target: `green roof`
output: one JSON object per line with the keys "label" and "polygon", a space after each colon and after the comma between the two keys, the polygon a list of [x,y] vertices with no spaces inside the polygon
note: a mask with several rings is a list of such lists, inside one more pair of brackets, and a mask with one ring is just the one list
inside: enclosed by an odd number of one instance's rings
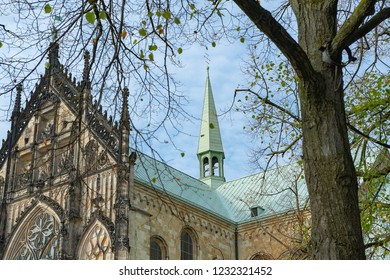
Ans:
{"label": "green roof", "polygon": [[224,183],[216,189],[211,188],[206,184],[162,162],[141,153],[138,153],[135,169],[135,180],[147,187],[174,197],[186,203],[224,219],[234,223],[240,223],[252,220],[251,213],[251,207],[260,207],[265,210],[256,218],[264,218],[275,214],[279,214],[296,208],[294,193],[290,190],[292,189],[299,193],[299,202],[302,206],[306,201],[308,196],[305,183],[299,172],[302,168],[297,164],[292,164],[252,175],[228,182]]}

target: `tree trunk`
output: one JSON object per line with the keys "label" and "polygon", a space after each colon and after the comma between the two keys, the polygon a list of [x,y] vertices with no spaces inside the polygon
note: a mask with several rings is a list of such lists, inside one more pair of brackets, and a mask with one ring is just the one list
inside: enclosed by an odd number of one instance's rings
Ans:
{"label": "tree trunk", "polygon": [[[303,158],[305,174],[311,205],[313,255],[314,259],[365,259],[365,256],[358,203],[358,187],[356,174],[349,145],[343,97],[343,80],[341,62],[341,50],[336,48],[344,47],[344,43],[363,21],[366,15],[371,13],[375,1],[371,0],[363,1],[353,14],[336,39],[337,27],[337,0],[289,0],[297,19],[298,29],[298,44],[294,39],[272,15],[269,11],[265,10],[258,1],[240,0],[233,0],[255,25],[261,31],[274,43],[290,62],[299,78],[299,89],[301,108],[303,143]],[[330,53],[328,59],[323,59],[323,54]],[[326,51],[322,53],[319,49],[326,45]]]}
{"label": "tree trunk", "polygon": [[301,0],[299,6],[294,9],[297,16],[299,29],[299,43],[307,54],[316,73],[311,79],[300,79],[300,96],[302,119],[304,170],[310,198],[312,219],[312,238],[314,259],[365,259],[365,255],[360,220],[360,213],[358,205],[358,183],[349,145],[343,96],[343,79],[341,63],[341,55],[334,63],[324,62],[322,54],[319,48],[332,40],[336,33],[336,1],[315,1]]}

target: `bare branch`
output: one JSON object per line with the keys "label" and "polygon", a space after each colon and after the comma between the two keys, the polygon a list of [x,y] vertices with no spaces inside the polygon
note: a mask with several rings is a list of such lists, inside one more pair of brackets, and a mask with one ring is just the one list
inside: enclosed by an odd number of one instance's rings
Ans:
{"label": "bare branch", "polygon": [[305,52],[301,47],[291,36],[279,22],[275,20],[275,19],[270,12],[262,7],[257,1],[239,0],[233,0],[250,19],[262,32],[266,34],[288,59],[291,63],[298,76],[302,79],[313,80],[315,76],[315,71],[310,61]]}
{"label": "bare branch", "polygon": [[371,141],[372,142],[387,148],[390,148],[390,145],[386,143],[384,143],[376,139],[375,139],[368,135],[362,132],[352,125],[351,124],[347,124],[348,128],[355,133]]}
{"label": "bare branch", "polygon": [[288,110],[280,106],[266,98],[261,97],[258,93],[255,92],[250,89],[236,89],[235,91],[235,95],[239,92],[248,92],[254,95],[259,99],[264,102],[264,103],[272,106],[285,113],[291,117],[296,121],[299,122],[301,121],[300,118]]}

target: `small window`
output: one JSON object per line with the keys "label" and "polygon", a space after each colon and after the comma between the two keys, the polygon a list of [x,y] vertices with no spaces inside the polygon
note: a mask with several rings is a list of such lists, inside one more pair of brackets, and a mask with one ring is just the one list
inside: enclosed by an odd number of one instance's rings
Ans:
{"label": "small window", "polygon": [[154,240],[152,240],[150,244],[150,259],[153,260],[162,260],[162,251],[160,245]]}
{"label": "small window", "polygon": [[264,212],[264,209],[263,208],[259,206],[254,206],[256,207],[253,207],[250,209],[251,213],[251,217],[256,217],[260,215],[260,214]]}
{"label": "small window", "polygon": [[210,174],[209,162],[209,158],[207,157],[206,156],[203,160],[203,177],[209,176]]}
{"label": "small window", "polygon": [[163,260],[168,259],[167,252],[167,248],[165,243],[163,239],[159,237],[155,236],[156,237],[152,237],[150,243],[150,260]]}
{"label": "small window", "polygon": [[213,157],[212,160],[212,172],[211,170],[212,174],[210,175],[214,176],[216,176],[214,175],[220,176],[219,165],[218,159],[217,157]]}
{"label": "small window", "polygon": [[185,230],[182,234],[181,239],[181,260],[193,260],[194,256],[194,246],[192,238],[188,232],[186,231]]}

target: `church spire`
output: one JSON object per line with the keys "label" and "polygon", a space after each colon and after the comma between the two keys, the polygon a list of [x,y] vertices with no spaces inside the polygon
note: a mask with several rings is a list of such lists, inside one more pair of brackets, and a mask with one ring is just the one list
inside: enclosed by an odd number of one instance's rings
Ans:
{"label": "church spire", "polygon": [[213,96],[209,74],[209,69],[207,66],[207,72],[205,92],[201,125],[197,156],[200,164],[200,179],[206,183],[211,187],[217,187],[225,181],[224,174],[224,166],[223,162],[225,158],[219,126],[218,119]]}

